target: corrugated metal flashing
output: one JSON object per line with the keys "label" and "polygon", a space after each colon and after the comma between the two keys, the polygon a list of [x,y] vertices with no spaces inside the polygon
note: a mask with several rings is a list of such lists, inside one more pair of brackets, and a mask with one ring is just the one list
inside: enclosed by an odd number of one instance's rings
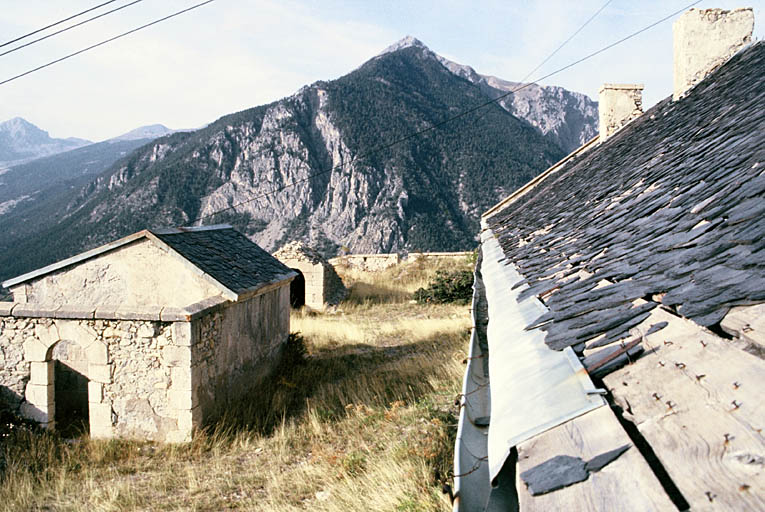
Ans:
{"label": "corrugated metal flashing", "polygon": [[518,295],[528,286],[512,287],[523,279],[514,266],[503,262],[504,255],[492,231],[486,228],[481,235],[483,256],[482,272],[489,309],[489,321],[487,331],[489,350],[490,399],[492,413],[488,436],[488,460],[491,481],[496,478],[514,446],[540,433],[606,404],[571,348],[560,351],[551,350],[544,342],[544,333],[538,330],[524,331],[527,325],[548,310],[535,296],[518,301]]}

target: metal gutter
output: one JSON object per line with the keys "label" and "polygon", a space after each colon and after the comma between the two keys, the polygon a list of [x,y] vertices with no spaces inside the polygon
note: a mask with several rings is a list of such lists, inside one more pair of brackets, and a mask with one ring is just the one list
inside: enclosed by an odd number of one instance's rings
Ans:
{"label": "metal gutter", "polygon": [[486,291],[489,321],[487,331],[489,350],[489,372],[491,379],[490,397],[492,412],[488,435],[488,459],[490,480],[495,480],[514,446],[560,424],[606,404],[570,346],[561,352],[550,349],[544,342],[544,333],[538,329],[526,331],[525,327],[548,310],[535,296],[518,302],[518,295],[527,285],[511,288],[523,278],[513,264],[505,264],[502,250],[491,229],[487,229],[484,219],[484,230],[481,235],[483,256],[482,273]]}
{"label": "metal gutter", "polygon": [[488,357],[488,353],[483,353],[479,345],[478,332],[478,318],[476,311],[481,292],[480,262],[474,273],[473,297],[471,310],[472,328],[466,371],[463,380],[462,393],[460,399],[460,411],[455,445],[454,466],[454,490],[453,512],[482,510],[486,503],[491,489],[488,471],[486,438],[488,431],[487,426],[476,425],[476,419],[490,417],[489,388],[489,380],[484,371],[484,360]]}

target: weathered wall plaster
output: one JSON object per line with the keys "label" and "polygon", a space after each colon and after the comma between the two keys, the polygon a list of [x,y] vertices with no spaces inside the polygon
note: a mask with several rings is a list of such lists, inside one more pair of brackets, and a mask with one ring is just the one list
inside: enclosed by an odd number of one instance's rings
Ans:
{"label": "weathered wall plaster", "polygon": [[191,336],[195,341],[192,346],[190,374],[193,390],[191,400],[195,420],[205,422],[218,416],[225,407],[236,406],[237,401],[252,392],[264,378],[270,374],[278,363],[289,334],[289,287],[288,284],[241,302],[232,304],[225,309],[211,312],[194,321],[191,327]]}
{"label": "weathered wall plaster", "polygon": [[599,92],[599,135],[601,143],[633,119],[640,116],[643,112],[642,105],[642,91],[644,87],[642,84],[613,84],[607,83],[602,86]]}
{"label": "weathered wall plaster", "polygon": [[709,9],[703,10],[691,9],[679,17],[673,24],[674,78],[673,100],[679,99],[691,88],[725,62],[743,47],[750,43],[754,25],[754,14],[752,8],[743,8],[730,11],[719,9]]}
{"label": "weathered wall plaster", "polygon": [[37,279],[11,287],[15,302],[46,304],[88,306],[118,305],[122,307],[156,305],[180,307],[220,294],[220,289],[198,275],[180,258],[172,256],[147,239],[142,239],[83,262],[73,267],[65,268]]}

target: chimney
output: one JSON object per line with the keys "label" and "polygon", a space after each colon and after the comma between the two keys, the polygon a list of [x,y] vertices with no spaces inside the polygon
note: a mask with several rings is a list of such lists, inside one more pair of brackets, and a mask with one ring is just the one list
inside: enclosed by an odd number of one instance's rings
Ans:
{"label": "chimney", "polygon": [[684,96],[686,92],[725,62],[744,46],[750,43],[754,25],[754,16],[752,8],[742,8],[729,11],[718,9],[709,9],[703,10],[691,9],[678,18],[673,25],[674,81],[673,100],[677,100]]}
{"label": "chimney", "polygon": [[599,92],[599,102],[598,106],[599,116],[599,141],[603,142],[630,121],[643,113],[642,106],[642,96],[643,84],[603,84]]}

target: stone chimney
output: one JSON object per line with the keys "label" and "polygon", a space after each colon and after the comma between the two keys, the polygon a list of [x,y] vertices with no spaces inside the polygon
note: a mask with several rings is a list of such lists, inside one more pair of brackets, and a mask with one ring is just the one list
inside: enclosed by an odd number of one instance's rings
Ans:
{"label": "stone chimney", "polygon": [[754,14],[752,8],[741,8],[730,11],[719,9],[709,9],[703,10],[691,9],[678,18],[673,25],[674,79],[673,101],[683,97],[687,91],[730,58],[744,46],[750,43],[754,25]]}
{"label": "stone chimney", "polygon": [[644,87],[642,84],[604,84],[599,91],[599,102],[598,106],[599,116],[599,139],[601,143],[633,119],[640,116],[643,112],[642,107],[642,91]]}

